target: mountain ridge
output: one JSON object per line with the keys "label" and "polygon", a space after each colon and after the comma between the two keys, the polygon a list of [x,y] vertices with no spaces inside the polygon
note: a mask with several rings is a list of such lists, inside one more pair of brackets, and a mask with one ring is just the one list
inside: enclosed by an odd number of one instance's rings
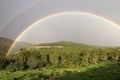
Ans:
{"label": "mountain ridge", "polygon": [[70,47],[86,47],[84,48],[89,47],[93,47],[90,45],[86,45],[88,44],[81,43],[70,41],[60,41],[56,42],[48,43],[43,43],[36,45],[39,46],[57,46]]}

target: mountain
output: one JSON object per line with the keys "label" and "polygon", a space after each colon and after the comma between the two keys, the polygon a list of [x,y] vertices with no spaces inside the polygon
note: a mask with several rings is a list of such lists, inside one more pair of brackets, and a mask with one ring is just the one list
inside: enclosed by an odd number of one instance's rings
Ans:
{"label": "mountain", "polygon": [[[14,41],[7,38],[0,37],[0,55],[4,55],[3,56],[6,54],[13,43]],[[32,46],[33,46],[33,44],[25,42],[21,42],[20,41],[16,42],[16,43],[10,53],[14,53],[20,49],[26,47],[24,48],[28,48]]]}
{"label": "mountain", "polygon": [[0,55],[5,55],[5,54],[8,50],[12,44],[13,42],[13,41],[7,38],[0,37]]}
{"label": "mountain", "polygon": [[92,46],[81,43],[74,42],[70,41],[62,41],[58,42],[48,43],[43,43],[36,46],[57,46],[70,47],[84,47],[82,48],[92,47]]}

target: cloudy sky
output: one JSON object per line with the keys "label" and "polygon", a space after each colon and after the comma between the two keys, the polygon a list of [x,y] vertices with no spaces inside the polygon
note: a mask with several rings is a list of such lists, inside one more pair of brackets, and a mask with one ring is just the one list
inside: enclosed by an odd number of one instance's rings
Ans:
{"label": "cloudy sky", "polygon": [[[120,25],[120,8],[119,10],[120,4],[120,0],[0,0],[0,37],[6,37],[11,39],[15,39],[19,34],[31,24],[40,19],[44,17],[55,13],[69,11],[80,11],[98,15],[106,18],[114,22],[119,25]],[[104,23],[104,21],[101,23],[97,22],[99,21],[88,16],[82,15],[77,15],[69,16],[69,18],[65,15],[62,16],[56,17],[49,19],[41,24],[37,25],[38,26],[45,26],[45,28],[41,27],[39,27],[39,31],[35,31],[38,27],[32,29],[33,32],[30,32],[26,33],[26,37],[25,34],[22,40],[34,43],[38,43],[46,41],[47,42],[51,41],[68,40],[74,40],[78,42],[81,42],[91,44],[100,45],[98,44],[107,45],[109,44],[114,45],[120,45],[120,37],[119,39],[120,31],[115,29],[119,29],[111,27],[114,26],[107,23]],[[40,34],[39,37],[37,36],[32,35],[32,39],[34,40],[29,41],[29,39],[31,39],[30,35],[32,34],[29,33],[36,34]],[[43,39],[43,32],[46,40]],[[74,22],[75,20],[80,22],[77,23]],[[76,25],[74,24],[78,24],[77,25],[73,27],[72,25]],[[91,23],[94,23],[95,20],[95,24],[92,25]],[[94,37],[89,37],[92,35],[94,35]],[[41,32],[39,33],[34,33],[36,32]],[[54,23],[58,23],[59,24],[54,24]],[[99,28],[95,27],[98,26]],[[66,30],[70,29],[69,30],[69,31]],[[99,27],[102,26],[101,28]],[[109,28],[107,27],[110,26]],[[108,36],[107,38],[105,37]],[[108,40],[111,39],[113,40]],[[71,32],[72,30],[72,34]],[[57,33],[58,31],[58,35]],[[98,35],[99,33],[99,37]],[[111,38],[110,36],[111,34]],[[105,41],[106,39],[106,43]]]}

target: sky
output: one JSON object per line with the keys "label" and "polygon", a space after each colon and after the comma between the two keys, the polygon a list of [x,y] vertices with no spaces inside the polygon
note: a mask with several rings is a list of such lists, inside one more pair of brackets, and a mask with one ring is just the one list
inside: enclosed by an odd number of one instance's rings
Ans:
{"label": "sky", "polygon": [[[120,25],[120,18],[119,13],[120,15],[120,8],[119,10],[120,4],[120,0],[0,0],[0,37],[4,37],[9,38],[14,40],[19,34],[31,24],[40,19],[44,17],[55,13],[69,11],[80,11],[98,15],[106,18],[114,22],[119,25]],[[45,42],[52,41],[63,40],[63,37],[64,39],[67,40],[71,40],[76,39],[74,40],[78,42],[80,41],[84,43],[93,44],[97,45],[99,42],[99,44],[104,43],[101,45],[107,45],[111,43],[111,45],[120,45],[119,31],[115,32],[115,30],[113,29],[117,29],[119,28],[105,28],[104,25],[111,25],[107,23],[105,24],[104,22],[101,24],[98,23],[94,24],[93,29],[86,26],[90,26],[92,22],[91,21],[93,20],[98,21],[95,19],[93,19],[88,16],[83,15],[84,19],[81,19],[82,16],[80,16],[80,19],[76,19],[74,20],[79,20],[81,23],[83,20],[87,20],[87,24],[79,24],[75,27],[71,26],[72,23],[72,25],[74,24],[72,19],[75,17],[71,16],[69,20],[68,17],[64,16],[59,16],[62,18],[66,18],[61,20],[57,17],[51,18],[51,19],[46,21],[46,24],[44,21],[44,24],[39,24],[39,26],[42,26],[43,25],[47,27],[43,28],[40,27],[41,30],[39,32],[42,34],[41,31],[44,33],[46,32],[46,35],[43,36],[45,36],[47,40],[44,40],[42,36],[41,34],[38,40],[38,36],[37,39],[35,37],[37,36],[32,36],[32,39],[35,39],[37,40],[34,40],[28,41],[29,37],[25,36],[24,37],[25,40],[23,41],[26,41],[34,43],[39,43],[39,39],[41,43],[42,42],[47,41]],[[102,38],[107,40],[112,39],[112,40],[107,42],[107,43],[101,40],[101,37],[96,37],[98,36],[97,34],[92,32],[91,30],[94,30],[95,32],[99,32],[100,36],[102,36]],[[106,39],[106,35],[103,34],[107,31],[110,37],[110,35],[112,35],[111,37]],[[67,31],[65,30],[69,28],[67,27],[63,27],[67,25],[70,26],[69,29],[70,30],[74,31],[71,33],[71,31]],[[90,34],[92,35],[94,34],[95,35],[90,42]],[[59,32],[59,38],[61,35],[62,37],[61,39],[57,38],[58,35],[55,33]],[[99,28],[95,27],[98,25],[103,27],[104,28]],[[58,23],[56,28],[56,24],[49,24],[54,22]],[[81,38],[83,39],[77,38],[81,36],[79,35],[82,34],[83,34],[82,37]],[[28,32],[26,35],[28,35],[28,33],[31,35],[32,32]],[[85,33],[81,33],[83,32],[81,31],[88,31]],[[78,29],[78,25],[83,27],[79,27]],[[83,35],[87,36],[85,37],[87,38],[83,37]],[[66,32],[68,33],[63,33],[63,31]],[[68,22],[70,23],[67,24],[67,21]],[[66,23],[65,22],[64,20],[66,20]],[[59,26],[63,25],[62,26],[62,27]],[[113,43],[114,41],[115,43],[115,44]],[[78,17],[77,15],[76,18]],[[57,28],[56,30],[54,29]],[[99,30],[101,29],[102,31]],[[64,35],[64,37],[63,36],[62,35]],[[76,34],[76,38],[75,36]]]}

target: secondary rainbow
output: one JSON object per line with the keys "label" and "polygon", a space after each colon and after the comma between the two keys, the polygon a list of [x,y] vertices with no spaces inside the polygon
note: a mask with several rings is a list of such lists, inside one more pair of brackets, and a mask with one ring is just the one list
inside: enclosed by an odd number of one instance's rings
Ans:
{"label": "secondary rainbow", "polygon": [[4,32],[5,27],[6,29],[8,25],[9,26],[15,19],[23,14],[28,10],[29,10],[33,7],[39,4],[39,1],[34,2],[36,3],[31,3],[30,5],[25,7],[21,10],[17,12],[14,16],[11,16],[11,18],[5,21],[5,22],[0,29],[0,33],[2,33],[3,30]]}
{"label": "secondary rainbow", "polygon": [[24,34],[25,33],[26,33],[33,27],[39,23],[40,23],[48,19],[61,15],[63,15],[67,14],[65,15],[70,14],[76,14],[89,16],[94,17],[100,20],[105,21],[105,22],[110,24],[118,28],[120,28],[120,26],[118,25],[114,22],[102,16],[97,15],[92,13],[85,12],[75,11],[67,11],[63,12],[60,12],[52,14],[51,14],[40,19],[36,21],[29,25],[26,29],[22,31],[20,35],[16,38],[14,42],[11,46],[6,54],[6,57],[8,55],[16,43]]}

